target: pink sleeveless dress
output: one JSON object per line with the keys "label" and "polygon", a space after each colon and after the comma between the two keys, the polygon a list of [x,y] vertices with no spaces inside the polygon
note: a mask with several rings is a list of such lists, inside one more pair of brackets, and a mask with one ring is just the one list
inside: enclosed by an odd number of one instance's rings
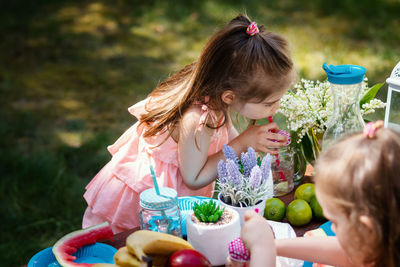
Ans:
{"label": "pink sleeveless dress", "polygon": [[[177,189],[178,196],[201,196],[212,197],[214,182],[198,190],[191,190],[184,183],[178,165],[177,143],[170,137],[160,146],[153,148],[161,143],[168,134],[167,132],[153,137],[143,137],[144,127],[137,122],[132,126],[113,144],[107,148],[112,155],[112,158],[86,187],[84,197],[88,204],[83,219],[82,227],[85,228],[106,221],[110,223],[114,233],[116,233],[139,226],[139,196],[142,191],[154,187],[150,172],[150,165],[153,165],[159,186]],[[228,143],[228,133],[226,124],[215,131],[211,139],[208,155],[212,155],[222,149],[223,145]],[[141,114],[145,113],[145,106],[148,98],[129,108],[129,112],[139,119]],[[203,113],[199,121],[199,131],[202,127],[209,111],[206,105],[197,105]]]}

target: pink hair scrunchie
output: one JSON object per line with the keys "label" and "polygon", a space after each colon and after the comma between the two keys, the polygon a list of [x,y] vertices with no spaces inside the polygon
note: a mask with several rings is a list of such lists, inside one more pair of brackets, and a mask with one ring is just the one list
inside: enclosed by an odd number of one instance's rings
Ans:
{"label": "pink hair scrunchie", "polygon": [[251,36],[253,36],[259,33],[259,29],[256,22],[252,22],[247,28],[246,33]]}
{"label": "pink hair scrunchie", "polygon": [[382,120],[379,120],[375,122],[370,122],[366,124],[364,128],[363,133],[366,138],[371,139],[375,137],[375,135],[376,131],[384,125]]}

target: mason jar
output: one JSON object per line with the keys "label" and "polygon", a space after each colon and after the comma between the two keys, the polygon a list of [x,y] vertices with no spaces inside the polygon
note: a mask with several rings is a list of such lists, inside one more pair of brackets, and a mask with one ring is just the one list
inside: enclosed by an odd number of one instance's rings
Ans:
{"label": "mason jar", "polygon": [[291,192],[294,188],[294,152],[293,148],[288,145],[277,149],[276,149],[280,154],[272,155],[273,159],[271,163],[271,168],[273,180],[274,190],[274,196],[282,196],[287,194]]}
{"label": "mason jar", "polygon": [[164,187],[159,187],[159,194],[157,193],[155,188],[151,188],[144,191],[140,194],[140,207],[139,216],[141,228],[143,230],[148,230],[175,235],[182,238],[182,227],[180,213],[178,206],[178,202],[177,193],[175,189]]}

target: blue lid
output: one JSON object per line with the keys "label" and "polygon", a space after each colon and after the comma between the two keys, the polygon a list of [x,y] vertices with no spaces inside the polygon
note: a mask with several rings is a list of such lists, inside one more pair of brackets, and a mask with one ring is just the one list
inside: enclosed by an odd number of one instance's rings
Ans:
{"label": "blue lid", "polygon": [[363,79],[366,72],[366,69],[363,67],[355,65],[328,65],[327,63],[323,63],[323,68],[326,72],[328,77],[328,81],[331,83],[336,84],[354,84],[362,82]]}
{"label": "blue lid", "polygon": [[177,204],[178,199],[176,190],[166,187],[160,187],[159,190],[160,191],[160,195],[157,194],[155,188],[151,188],[144,191],[140,194],[140,206],[144,208],[156,210],[159,210],[171,208]]}

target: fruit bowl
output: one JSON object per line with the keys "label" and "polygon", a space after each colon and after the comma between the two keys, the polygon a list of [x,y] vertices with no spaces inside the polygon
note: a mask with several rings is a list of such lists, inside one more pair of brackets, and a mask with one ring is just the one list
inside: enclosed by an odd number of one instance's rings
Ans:
{"label": "fruit bowl", "polygon": [[[85,246],[80,249],[74,254],[77,258],[74,262],[81,263],[114,263],[114,255],[118,250],[109,245],[101,243],[96,243],[91,245]],[[56,267],[60,266],[57,261],[52,251],[52,246],[39,252],[32,257],[29,262],[27,266],[30,267]]]}

